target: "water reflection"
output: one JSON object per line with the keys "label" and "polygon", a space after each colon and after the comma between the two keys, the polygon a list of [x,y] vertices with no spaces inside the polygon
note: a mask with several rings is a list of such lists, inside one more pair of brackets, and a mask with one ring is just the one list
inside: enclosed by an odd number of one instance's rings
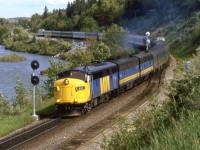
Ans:
{"label": "water reflection", "polygon": [[17,62],[12,63],[8,62],[0,62],[0,90],[3,94],[8,96],[9,100],[14,96],[15,90],[14,92],[14,87],[16,83],[16,76],[18,75],[21,80],[23,83],[27,88],[31,88],[32,86],[30,82],[30,78],[33,71],[31,68],[30,63],[31,65],[31,61],[35,60],[39,61],[40,65],[40,67],[36,72],[39,77],[40,77],[40,81],[39,86],[41,87],[43,84],[44,80],[48,79],[44,76],[40,76],[39,72],[42,70],[47,69],[50,65],[49,60],[53,60],[58,62],[60,60],[57,58],[53,58],[48,56],[44,56],[32,54],[23,53],[10,51],[11,50],[5,50],[4,46],[0,45],[0,56],[11,53],[15,53],[20,55],[26,57],[27,60],[22,62]]}

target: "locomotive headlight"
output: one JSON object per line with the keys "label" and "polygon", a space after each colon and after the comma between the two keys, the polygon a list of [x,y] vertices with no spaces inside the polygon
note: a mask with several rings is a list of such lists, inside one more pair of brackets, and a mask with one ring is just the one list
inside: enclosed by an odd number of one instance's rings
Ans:
{"label": "locomotive headlight", "polygon": [[65,79],[64,82],[65,85],[68,85],[69,84],[69,80],[67,79]]}

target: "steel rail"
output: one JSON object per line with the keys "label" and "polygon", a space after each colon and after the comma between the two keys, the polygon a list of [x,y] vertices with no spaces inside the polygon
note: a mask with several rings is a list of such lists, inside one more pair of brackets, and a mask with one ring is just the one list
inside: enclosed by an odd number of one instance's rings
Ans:
{"label": "steel rail", "polygon": [[[5,149],[10,150],[29,141],[49,131],[55,128],[60,124],[61,120],[60,118],[56,118],[56,119],[51,120],[32,128],[21,133],[6,139],[1,141],[0,144],[0,150],[4,150]],[[28,138],[25,140],[23,139]]]}

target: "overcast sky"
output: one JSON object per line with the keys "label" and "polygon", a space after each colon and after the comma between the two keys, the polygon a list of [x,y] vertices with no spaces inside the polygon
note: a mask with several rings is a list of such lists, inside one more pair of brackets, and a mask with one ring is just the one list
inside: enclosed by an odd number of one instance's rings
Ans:
{"label": "overcast sky", "polygon": [[0,0],[0,18],[5,18],[22,17],[30,17],[34,14],[36,13],[41,14],[44,12],[44,7],[47,6],[48,10],[51,11],[54,9],[65,8],[67,7],[67,3],[69,2],[73,2],[75,0]]}

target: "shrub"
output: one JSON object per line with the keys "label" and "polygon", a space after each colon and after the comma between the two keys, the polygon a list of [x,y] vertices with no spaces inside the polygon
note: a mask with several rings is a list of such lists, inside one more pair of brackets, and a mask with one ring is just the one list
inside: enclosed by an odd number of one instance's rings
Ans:
{"label": "shrub", "polygon": [[13,105],[15,106],[13,107],[18,107],[22,108],[26,103],[27,105],[26,96],[26,90],[21,80],[20,80],[18,75],[17,74],[16,81],[16,86],[14,87],[15,91],[15,95]]}
{"label": "shrub", "polygon": [[5,97],[0,91],[0,114],[1,114],[5,115],[10,113],[11,106],[9,102],[8,101],[7,97]]}
{"label": "shrub", "polygon": [[92,48],[93,56],[94,61],[103,61],[107,59],[111,56],[110,48],[105,44],[102,42],[98,42],[100,43],[97,43],[95,47],[94,48],[93,50]]}
{"label": "shrub", "polygon": [[8,55],[1,56],[0,59],[1,62],[19,62],[24,61],[27,59],[25,57],[17,55],[18,54],[6,54]]}
{"label": "shrub", "polygon": [[92,52],[90,50],[84,51],[78,48],[77,48],[75,52],[76,53],[70,54],[68,54],[67,59],[70,61],[71,65],[70,63],[70,68],[79,67],[77,66],[83,65],[81,66],[88,65],[92,60],[92,56],[93,58]]}

